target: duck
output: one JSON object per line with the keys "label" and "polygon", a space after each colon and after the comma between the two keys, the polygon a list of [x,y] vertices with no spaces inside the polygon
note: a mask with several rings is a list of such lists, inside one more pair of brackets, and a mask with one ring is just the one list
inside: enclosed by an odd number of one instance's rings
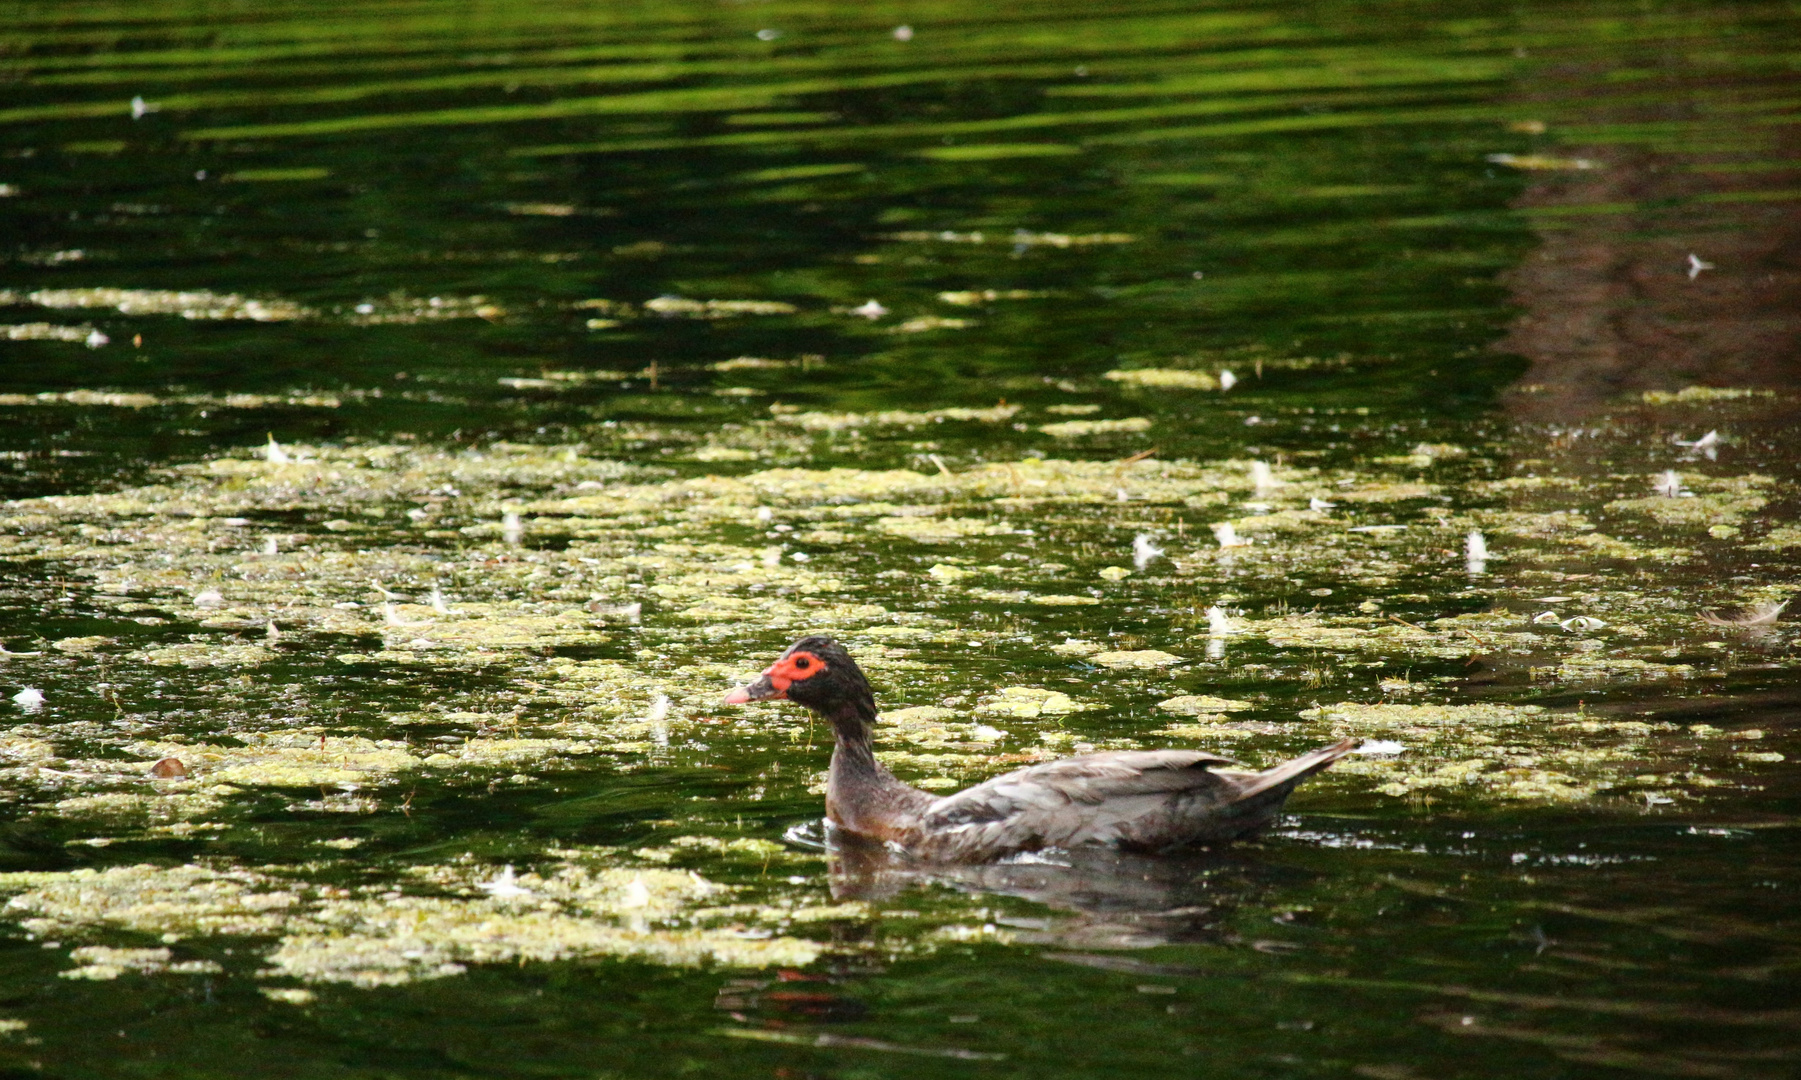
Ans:
{"label": "duck", "polygon": [[1126,851],[1157,853],[1195,846],[1212,846],[1251,836],[1271,826],[1294,787],[1353,750],[1357,740],[1348,738],[1261,771],[1239,768],[1236,761],[1203,751],[1170,749],[1090,753],[1017,769],[952,795],[935,795],[901,782],[873,753],[874,728],[879,718],[871,685],[851,655],[832,637],[808,634],[793,643],[753,681],[726,694],[723,705],[785,700],[809,709],[831,725],[835,741],[827,781],[825,817],[830,827],[927,862],[983,863],[1047,849],[1102,845]]}

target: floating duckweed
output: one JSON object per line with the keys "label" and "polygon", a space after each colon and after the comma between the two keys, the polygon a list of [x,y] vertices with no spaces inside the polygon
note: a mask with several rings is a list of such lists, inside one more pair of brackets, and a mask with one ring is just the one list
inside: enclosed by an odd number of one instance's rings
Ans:
{"label": "floating duckweed", "polygon": [[[870,413],[830,413],[804,412],[780,415],[775,419],[779,423],[817,432],[836,432],[875,426],[898,427],[913,427],[950,420],[963,422],[1004,423],[1020,412],[1020,406],[999,405],[989,408],[951,408],[919,412],[893,410]],[[946,324],[962,320],[941,320]],[[931,329],[937,326],[921,326],[920,329]]]}
{"label": "floating duckweed", "polygon": [[278,657],[277,651],[262,646],[220,643],[216,644],[195,643],[144,650],[130,654],[130,658],[160,666],[184,666],[190,668],[215,667],[248,667],[260,665]]}
{"label": "floating duckweed", "polygon": [[690,835],[674,837],[668,843],[672,848],[702,851],[717,854],[745,856],[760,859],[793,854],[787,848],[773,841],[754,837],[740,837],[727,840],[709,836]]}
{"label": "floating duckweed", "polygon": [[1374,732],[1424,736],[1438,730],[1494,725],[1518,724],[1545,713],[1543,707],[1490,704],[1468,705],[1341,704],[1317,707],[1304,713],[1305,717],[1331,721],[1336,725]]}
{"label": "floating duckweed", "polygon": [[1260,733],[1254,729],[1241,727],[1233,724],[1230,717],[1222,714],[1197,714],[1190,723],[1168,725],[1159,730],[1161,734],[1179,738],[1202,739],[1201,740],[1247,738]]}
{"label": "floating duckweed", "polygon": [[607,641],[609,636],[595,627],[603,624],[584,608],[572,607],[549,614],[485,604],[464,604],[456,606],[453,617],[440,616],[427,607],[410,605],[394,613],[403,625],[387,628],[385,635],[390,647],[416,652],[440,649],[473,650],[540,648],[598,644]]}
{"label": "floating duckweed", "polygon": [[[1630,768],[1643,760],[1649,748],[1635,741],[1658,729],[1642,722],[1570,721],[1554,724],[1555,733],[1546,730],[1548,715],[1542,707],[1493,704],[1467,705],[1416,705],[1343,703],[1304,711],[1303,719],[1323,724],[1316,734],[1392,737],[1409,748],[1400,758],[1361,758],[1340,762],[1333,771],[1347,777],[1368,777],[1380,793],[1400,797],[1455,793],[1523,801],[1578,801],[1634,782]],[[1697,788],[1712,785],[1712,779],[1693,773],[1681,781]],[[1573,740],[1578,733],[1610,740],[1599,745],[1580,745]]]}
{"label": "floating duckweed", "polygon": [[[1231,524],[1234,534],[1263,535],[1274,533],[1312,533],[1329,526],[1329,522],[1316,513],[1305,509],[1252,515],[1238,519]],[[1221,546],[1235,546],[1223,542]]]}
{"label": "floating duckweed", "polygon": [[175,790],[166,792],[114,792],[76,796],[59,800],[51,806],[58,814],[75,819],[100,819],[110,823],[158,826],[191,821],[211,815],[223,805],[222,792],[199,790]]}
{"label": "floating duckweed", "polygon": [[52,648],[65,653],[76,655],[89,654],[106,645],[115,644],[114,639],[102,636],[90,636],[86,637],[75,637],[60,639],[51,643]]}
{"label": "floating duckweed", "polygon": [[1578,653],[1563,659],[1555,670],[1556,678],[1576,682],[1664,680],[1688,678],[1694,674],[1693,666],[1684,664],[1671,664],[1618,655],[1609,655],[1600,651]]}
{"label": "floating duckweed", "polygon": [[693,452],[690,456],[692,460],[708,463],[753,461],[758,459],[760,455],[753,450],[717,445],[709,445]]}
{"label": "floating duckweed", "polygon": [[1037,595],[1025,594],[1018,597],[1004,597],[1008,599],[1019,599],[1042,606],[1061,607],[1094,606],[1100,604],[1100,599],[1096,597],[1066,594],[1047,594]]}
{"label": "floating duckweed", "polygon": [[429,768],[469,768],[492,769],[541,766],[554,760],[596,754],[606,751],[622,752],[622,745],[617,743],[604,745],[588,740],[572,739],[515,738],[510,739],[472,738],[443,752],[426,757],[421,764]]}
{"label": "floating duckweed", "polygon": [[[206,935],[278,937],[266,974],[375,987],[456,974],[472,963],[629,956],[682,967],[711,962],[735,966],[802,966],[818,957],[818,943],[741,929],[742,909],[701,907],[728,890],[688,871],[592,867],[568,860],[545,872],[518,875],[511,897],[479,895],[473,867],[414,867],[411,878],[446,895],[343,898],[342,890],[293,884],[251,870],[232,868],[130,866],[107,869],[0,875],[0,890],[19,890],[4,910],[37,936],[61,936],[99,926],[160,936],[166,944]],[[96,969],[69,977],[112,978],[126,969],[205,973],[219,970],[206,962],[172,963],[168,949],[78,949],[75,958]],[[771,908],[771,916],[785,918],[795,913]]]}
{"label": "floating duckweed", "polygon": [[1134,650],[1132,651],[1103,651],[1088,657],[1092,662],[1104,666],[1117,669],[1153,669],[1167,667],[1182,661],[1181,657],[1158,650]]}
{"label": "floating duckweed", "polygon": [[[1697,490],[1668,492],[1652,496],[1614,500],[1606,505],[1607,510],[1643,513],[1666,525],[1681,526],[1740,525],[1744,516],[1763,508],[1769,500],[1759,492],[1775,486],[1774,478],[1757,473],[1738,477],[1716,478],[1693,476],[1684,478]],[[1652,487],[1666,486],[1665,479],[1660,477]]]}
{"label": "floating duckweed", "polygon": [[860,636],[871,638],[879,641],[895,643],[915,643],[933,641],[949,641],[955,639],[955,633],[918,625],[883,625],[867,627],[859,632]]}
{"label": "floating duckweed", "polygon": [[1091,707],[1061,692],[1022,686],[1000,688],[978,704],[976,710],[977,714],[1013,718],[1030,718],[1045,716],[1065,715],[1082,711]]}
{"label": "floating duckweed", "polygon": [[[111,343],[104,333],[89,325],[73,326],[38,322],[21,324],[0,324],[0,339],[17,341],[24,340],[55,341],[82,343],[92,343],[91,348]],[[27,399],[28,395],[4,395],[5,398]],[[0,400],[0,404],[15,404],[10,401]],[[29,400],[20,400],[17,404],[27,404]]]}
{"label": "floating duckweed", "polygon": [[1042,425],[1037,430],[1057,438],[1074,438],[1097,435],[1142,433],[1152,428],[1152,421],[1144,416],[1112,420],[1074,420]]}
{"label": "floating duckweed", "polygon": [[994,755],[974,753],[939,752],[929,753],[902,750],[886,749],[876,751],[876,757],[902,775],[916,777],[920,774],[951,773],[960,778],[970,778],[993,771],[995,763],[1002,760],[1015,760],[1011,755],[1004,759]]}
{"label": "floating duckweed", "polygon": [[680,317],[710,320],[747,315],[779,315],[796,313],[798,309],[792,304],[776,301],[754,300],[724,300],[712,299],[701,301],[675,296],[663,296],[645,302],[642,307],[647,311],[666,317]]}
{"label": "floating duckweed", "polygon": [[353,736],[325,736],[318,729],[240,734],[241,747],[199,743],[158,743],[131,747],[147,759],[179,754],[195,782],[253,787],[318,787],[386,782],[401,772],[418,767],[422,763],[404,743]]}
{"label": "floating duckweed", "polygon": [[1759,542],[1747,545],[1748,550],[1763,550],[1780,551],[1801,546],[1801,526],[1787,525],[1770,529]]}
{"label": "floating duckweed", "polygon": [[435,296],[424,298],[395,293],[379,299],[358,303],[351,311],[338,316],[351,325],[365,326],[380,325],[407,325],[473,318],[496,320],[506,315],[505,309],[482,296]]}
{"label": "floating duckweed", "polygon": [[[340,394],[317,394],[297,392],[281,395],[238,393],[218,395],[194,394],[163,395],[140,392],[110,392],[90,390],[75,390],[32,394],[0,393],[0,406],[44,406],[111,407],[137,410],[156,407],[185,406],[207,409],[265,409],[273,407],[337,409],[347,400],[355,400],[369,395],[356,391],[347,391]],[[92,342],[94,330],[83,339]]]}
{"label": "floating duckweed", "polygon": [[0,874],[0,891],[17,891],[3,911],[39,937],[60,937],[101,926],[157,935],[170,944],[190,937],[219,935],[270,936],[281,933],[300,901],[299,893],[280,887],[274,879],[243,869],[211,869],[191,864],[173,867],[142,865],[54,872]]}
{"label": "floating duckweed", "polygon": [[1439,485],[1411,482],[1384,482],[1358,485],[1333,492],[1333,499],[1354,502],[1393,502],[1434,498],[1443,490]]}
{"label": "floating duckweed", "polygon": [[250,299],[234,294],[220,294],[203,291],[177,291],[99,287],[37,290],[25,296],[32,303],[52,309],[79,309],[112,308],[125,315],[172,314],[194,320],[230,320],[283,321],[304,318],[314,314],[309,308],[288,301]]}
{"label": "floating duckweed", "polygon": [[[309,918],[318,930],[288,934],[268,957],[271,975],[367,987],[391,985],[458,974],[470,963],[552,961],[605,956],[637,958],[672,966],[696,966],[708,962],[741,967],[804,966],[819,956],[819,944],[789,937],[756,935],[730,928],[705,928],[694,923],[706,913],[694,905],[723,892],[722,888],[693,873],[645,868],[594,870],[567,864],[547,874],[519,874],[517,887],[530,895],[519,900],[425,896],[323,902]],[[436,885],[455,885],[454,878],[440,871],[428,876]]]}
{"label": "floating duckweed", "polygon": [[72,950],[71,958],[81,966],[59,973],[62,978],[101,981],[110,981],[129,971],[146,975],[163,973],[193,975],[222,973],[222,967],[211,961],[174,961],[171,951],[166,948],[114,948],[103,946],[84,946]]}
{"label": "floating duckweed", "polygon": [[882,723],[903,727],[907,727],[923,723],[934,723],[954,719],[958,714],[953,710],[937,706],[918,706],[898,709],[883,713],[880,718]]}
{"label": "floating duckweed", "polygon": [[1655,405],[1708,403],[1722,401],[1775,396],[1771,390],[1743,388],[1724,388],[1693,386],[1674,392],[1653,390],[1643,392],[1641,398],[1646,404]]}
{"label": "floating duckweed", "polygon": [[[894,710],[882,714],[882,738],[928,749],[966,749],[972,746],[991,743],[1005,734],[992,728],[967,722],[958,722],[959,714],[952,710],[937,706],[920,706]],[[1004,708],[984,708],[977,710],[989,715],[1019,716],[1047,714],[1043,700],[1037,702],[1036,712],[1025,714],[1008,711]],[[1064,711],[1076,711],[1076,703],[1064,695],[1047,713],[1055,714],[1060,707]],[[1001,700],[1014,704],[1028,699],[1018,697],[1007,698],[1003,690]]]}
{"label": "floating duckweed", "polygon": [[[365,813],[397,806],[393,785],[431,775],[518,785],[603,756],[626,770],[705,751],[740,728],[801,738],[794,714],[767,709],[752,721],[719,715],[719,693],[752,673],[707,660],[721,642],[816,630],[840,634],[883,687],[921,681],[884,719],[882,760],[937,791],[1058,753],[1134,745],[1113,731],[1061,731],[1058,718],[1096,706],[1056,690],[1012,686],[970,700],[937,653],[1002,643],[1038,658],[1011,678],[1055,679],[1097,665],[1115,726],[1153,701],[1172,725],[1160,733],[1265,761],[1332,734],[1404,743],[1406,753],[1346,759],[1317,783],[1392,797],[1559,801],[1644,793],[1636,769],[1669,794],[1720,782],[1693,770],[1697,753],[1743,774],[1772,759],[1739,757],[1746,733],[1715,738],[1498,705],[1336,705],[1293,719],[1231,720],[1251,702],[1171,693],[1172,648],[1213,661],[1308,665],[1325,682],[1421,699],[1473,656],[1525,678],[1584,686],[1706,673],[1679,661],[1696,628],[1687,599],[1582,572],[1597,559],[1677,561],[1739,546],[1740,535],[1690,548],[1650,546],[1632,520],[1736,528],[1768,551],[1801,545],[1801,531],[1752,516],[1779,488],[1762,476],[1717,480],[1686,470],[1674,496],[1648,494],[1644,478],[1517,477],[1471,485],[1441,464],[1425,484],[1407,470],[1460,455],[1434,444],[1361,472],[1242,461],[972,461],[934,443],[914,443],[916,469],[756,467],[746,473],[684,476],[607,461],[588,446],[311,446],[284,442],[173,470],[152,484],[121,491],[10,502],[0,561],[51,561],[91,587],[94,607],[143,622],[200,624],[201,634],[128,652],[127,678],[188,665],[229,703],[257,664],[340,656],[334,679],[411,678],[446,686],[362,735],[222,705],[219,726],[180,742],[125,700],[118,726],[68,731],[20,726],[0,741],[0,761],[40,812],[108,827],[90,842],[210,835],[274,787],[304,811]],[[328,895],[276,868],[115,868],[81,900],[50,900],[60,881],[14,882],[22,917],[156,934],[196,934],[181,878],[214,904],[213,918],[283,942],[270,970],[306,980],[375,985],[443,975],[484,960],[631,954],[669,963],[761,963],[814,954],[814,944],[770,946],[752,922],[806,921],[797,907],[728,913],[723,901],[650,876],[674,866],[795,858],[763,835],[678,838],[633,853],[641,866],[579,897],[564,863],[502,875],[466,867],[412,874],[429,895]],[[712,460],[804,461],[820,442],[848,452],[875,435],[954,423],[1012,423],[1020,408],[829,414],[782,408],[704,438],[645,423],[610,426],[605,437]],[[127,649],[99,636],[57,641],[36,664],[86,670]],[[1470,531],[1504,541],[1509,561],[1471,588],[1466,575]],[[1122,594],[1117,558],[1134,535],[1166,548]],[[1187,638],[1129,625],[1176,589],[1172,621],[1199,633]],[[1145,430],[1151,422],[1084,420],[1052,435]],[[149,761],[178,755],[191,777],[146,778]],[[1216,521],[1256,544],[1220,549],[1205,529]],[[352,839],[302,849],[346,863]],[[1310,592],[1320,601],[1310,613],[1269,602]],[[1454,599],[1424,581],[1448,572],[1465,592]],[[877,575],[860,572],[870,554],[890,560]],[[518,544],[507,544],[507,513],[519,516]],[[1768,599],[1749,584],[1730,603]],[[1462,509],[1469,493],[1504,505]],[[472,694],[446,676],[477,674]]]}
{"label": "floating duckweed", "polygon": [[1487,155],[1488,161],[1521,170],[1536,171],[1587,170],[1601,168],[1600,163],[1589,159],[1579,158],[1565,158],[1539,154],[1516,155],[1509,153],[1495,153]]}
{"label": "floating duckweed", "polygon": [[0,405],[7,406],[47,405],[66,404],[84,406],[102,406],[138,409],[152,407],[162,403],[162,399],[155,395],[143,393],[112,393],[96,391],[72,391],[59,393],[21,394],[10,394],[0,395]]}
{"label": "floating duckweed", "polygon": [[1011,289],[1006,290],[987,289],[983,290],[942,291],[937,294],[938,299],[942,302],[958,306],[977,306],[983,303],[1001,300],[1042,298],[1051,294],[1042,291]]}
{"label": "floating duckweed", "polygon": [[1158,708],[1169,712],[1186,715],[1211,714],[1247,710],[1254,706],[1248,702],[1205,695],[1181,695],[1158,702]]}
{"label": "floating duckweed", "polygon": [[1211,374],[1198,371],[1175,369],[1146,368],[1126,370],[1112,370],[1104,373],[1103,378],[1128,386],[1165,389],[1219,390],[1221,385],[1220,380]]}
{"label": "floating duckweed", "polygon": [[1388,652],[1447,657],[1464,657],[1470,653],[1470,644],[1449,633],[1436,633],[1415,625],[1355,616],[1328,617],[1307,614],[1260,621],[1245,627],[1248,632],[1263,633],[1271,644],[1284,647],[1354,652]]}
{"label": "floating duckweed", "polygon": [[895,536],[926,543],[944,543],[979,536],[995,536],[1011,534],[1014,530],[1007,523],[980,519],[915,516],[882,517],[871,525],[876,530]]}
{"label": "floating duckweed", "polygon": [[889,333],[918,333],[944,329],[963,329],[979,324],[975,320],[927,315],[910,318],[891,328]]}

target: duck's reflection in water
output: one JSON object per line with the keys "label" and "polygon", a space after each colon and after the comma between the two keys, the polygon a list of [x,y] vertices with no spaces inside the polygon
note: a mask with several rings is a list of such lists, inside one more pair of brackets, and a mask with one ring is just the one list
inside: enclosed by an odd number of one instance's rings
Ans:
{"label": "duck's reflection in water", "polygon": [[1216,852],[1199,848],[1152,856],[1096,847],[1049,851],[989,864],[969,865],[921,863],[866,839],[834,829],[821,822],[790,831],[789,839],[826,850],[829,882],[835,900],[886,901],[914,887],[944,886],[965,893],[1014,897],[1041,905],[1054,913],[1037,917],[994,916],[991,921],[1007,928],[1014,941],[1078,948],[1145,948],[1177,942],[1231,943],[1236,936],[1221,928],[1232,910],[1265,894],[1296,872],[1262,863],[1243,847]]}

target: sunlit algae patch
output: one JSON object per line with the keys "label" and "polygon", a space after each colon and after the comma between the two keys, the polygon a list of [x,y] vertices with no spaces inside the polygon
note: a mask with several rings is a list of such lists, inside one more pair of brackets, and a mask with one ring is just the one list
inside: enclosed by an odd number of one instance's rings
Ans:
{"label": "sunlit algae patch", "polygon": [[[1367,799],[1560,802],[1624,798],[1647,808],[1700,793],[1783,755],[1749,747],[1762,733],[1601,718],[1510,703],[1444,703],[1461,667],[1477,658],[1543,686],[1682,685],[1717,674],[1696,603],[1780,603],[1790,592],[1778,579],[1704,597],[1654,587],[1656,573],[1723,545],[1773,553],[1795,547],[1794,527],[1756,517],[1784,488],[1764,475],[1714,476],[1702,468],[1581,480],[1547,471],[1496,478],[1481,448],[1432,443],[1352,469],[1232,461],[1071,460],[1037,457],[934,470],[766,467],[881,430],[1030,419],[1018,406],[925,413],[783,413],[679,446],[707,471],[688,477],[594,457],[587,446],[266,446],[173,470],[143,488],[5,503],[0,561],[50,562],[131,633],[66,638],[7,661],[15,677],[77,671],[98,684],[180,676],[209,692],[213,708],[177,729],[127,697],[112,723],[58,720],[56,699],[0,736],[0,775],[40,814],[113,832],[76,843],[219,834],[245,800],[276,792],[294,808],[362,815],[395,806],[414,779],[521,784],[577,767],[654,768],[670,748],[720,734],[784,743],[806,737],[803,717],[770,711],[750,721],[720,716],[718,692],[754,668],[770,636],[820,629],[841,635],[888,695],[881,756],[906,779],[938,791],[1065,752],[1191,743],[1256,762],[1326,737],[1357,736],[1370,746],[1316,786]],[[0,877],[12,913],[37,935],[78,938],[101,927],[178,942],[219,933],[271,939],[270,974],[378,986],[492,961],[629,955],[663,963],[803,964],[822,946],[771,931],[804,918],[793,908],[724,905],[722,886],[663,865],[676,853],[726,858],[704,844],[636,852],[633,865],[569,855],[515,875],[463,863],[398,869],[401,884],[338,889],[283,867],[141,865]],[[331,670],[480,672],[497,686],[478,703],[447,689],[357,731],[326,723],[303,693],[268,715],[235,705],[266,669],[297,662]],[[78,955],[82,979],[190,970],[175,952]],[[935,660],[1005,643],[1023,666],[999,687]],[[1139,419],[1036,425],[1059,440],[1128,435],[1155,425]],[[1313,707],[1273,707],[1243,688],[1256,669],[1274,691],[1309,686]],[[1122,642],[1111,628],[1125,611],[1156,612],[1171,625]],[[1290,597],[1312,584],[1319,607],[1244,603],[1246,594]]]}
{"label": "sunlit algae patch", "polygon": [[[744,928],[740,912],[703,906],[731,892],[688,870],[590,868],[577,861],[560,861],[544,871],[477,880],[479,867],[413,867],[405,891],[380,886],[350,891],[244,869],[141,865],[62,872],[0,875],[0,889],[23,889],[5,907],[33,935],[57,938],[107,928],[155,936],[168,945],[196,937],[222,934],[278,938],[263,975],[376,987],[460,973],[468,963],[626,956],[679,967],[713,963],[737,966],[805,965],[819,955],[818,943]],[[128,963],[77,954],[86,964],[143,969],[143,949]],[[110,978],[118,974],[77,968],[81,978]]]}

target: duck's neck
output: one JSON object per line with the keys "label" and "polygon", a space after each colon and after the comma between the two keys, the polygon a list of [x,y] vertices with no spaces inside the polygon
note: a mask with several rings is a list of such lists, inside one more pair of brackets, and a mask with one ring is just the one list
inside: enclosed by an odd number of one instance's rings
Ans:
{"label": "duck's neck", "polygon": [[874,756],[872,742],[876,713],[872,699],[846,702],[824,713],[834,730],[835,744],[827,785],[827,816],[835,824],[850,831],[887,840],[904,840],[919,809],[933,800],[931,796],[899,781]]}

